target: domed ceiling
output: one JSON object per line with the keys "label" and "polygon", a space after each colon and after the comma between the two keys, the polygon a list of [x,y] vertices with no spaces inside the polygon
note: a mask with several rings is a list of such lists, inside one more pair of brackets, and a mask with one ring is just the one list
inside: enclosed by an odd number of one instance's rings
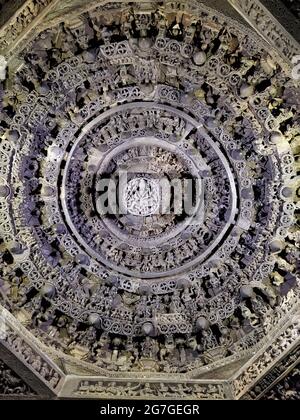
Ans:
{"label": "domed ceiling", "polygon": [[[3,84],[0,120],[0,192],[1,270],[0,290],[3,360],[12,362],[12,354],[33,377],[29,385],[36,391],[39,386],[50,395],[79,398],[171,398],[220,399],[259,398],[272,383],[272,370],[286,372],[299,359],[299,148],[299,85],[291,76],[291,55],[284,61],[283,50],[271,47],[231,9],[231,17],[196,1],[182,2],[65,2],[61,10],[56,1],[29,1],[17,21],[22,30],[12,20],[5,37],[1,39]],[[33,20],[40,16],[34,29],[29,29],[31,15]]]}

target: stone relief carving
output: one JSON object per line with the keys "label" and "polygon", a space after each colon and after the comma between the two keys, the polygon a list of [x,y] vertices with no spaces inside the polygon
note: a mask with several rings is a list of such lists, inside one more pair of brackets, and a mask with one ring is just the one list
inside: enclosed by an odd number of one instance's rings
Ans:
{"label": "stone relief carving", "polygon": [[291,61],[294,56],[300,54],[300,46],[273,16],[259,0],[229,0],[230,4],[232,4],[269,43],[278,50],[283,58],[287,58]]}
{"label": "stone relief carving", "polygon": [[[241,374],[234,380],[233,385],[234,389],[234,393],[239,399],[243,394],[244,390],[249,386],[253,385],[253,383],[257,382],[257,378],[264,372],[267,372],[268,366],[272,366],[276,360],[289,349],[292,349],[294,345],[298,342],[299,332],[299,315],[298,320],[293,324],[289,325],[283,333],[278,337],[275,340],[261,355],[257,357],[254,363],[249,364],[248,368],[243,370]],[[249,392],[249,397],[253,398],[253,396],[262,392],[269,379],[267,375],[259,384],[255,386],[254,390]],[[299,355],[297,351],[295,352],[292,351],[285,360],[285,362],[281,362],[279,369],[283,367],[284,368],[286,364],[290,363],[295,360],[295,353],[298,358]]]}
{"label": "stone relief carving", "polygon": [[13,353],[39,377],[46,383],[51,390],[59,389],[57,388],[62,378],[62,373],[55,367],[54,363],[50,363],[34,346],[28,343],[28,338],[20,333],[20,328],[17,322],[13,323],[16,325],[11,325],[11,316],[7,316],[5,310],[3,310],[0,319],[1,325],[5,322],[5,333],[0,336],[0,343],[3,345]]}
{"label": "stone relief carving", "polygon": [[13,44],[17,37],[21,34],[24,29],[28,27],[31,22],[35,19],[43,8],[51,3],[52,0],[28,0],[19,8],[18,13],[9,20],[9,24],[0,30],[0,51],[5,51],[9,46]]}
{"label": "stone relief carving", "polygon": [[[282,329],[288,313],[293,313],[299,301],[299,239],[295,222],[300,189],[296,172],[299,155],[299,110],[295,104],[296,87],[279,63],[267,53],[262,43],[251,42],[248,33],[203,10],[194,1],[184,5],[174,1],[165,8],[156,6],[145,10],[128,4],[109,3],[68,23],[58,25],[39,34],[22,53],[24,64],[17,73],[12,88],[5,92],[0,118],[0,229],[3,242],[0,249],[2,282],[0,292],[7,307],[15,317],[21,312],[27,329],[59,355],[101,369],[109,376],[144,372],[171,379],[180,375],[192,377],[203,368],[209,369],[263,348],[270,333]],[[159,178],[200,180],[202,193],[195,218],[186,213],[155,214],[160,205]],[[127,205],[130,214],[103,215],[96,204],[101,194],[97,184],[104,179],[120,181],[120,172],[125,169],[130,176],[120,200]],[[295,327],[288,327],[283,335],[286,345],[279,340],[247,371],[234,382],[234,396],[240,396],[267,369],[272,351],[283,352],[296,341]],[[32,350],[24,351],[25,341],[8,333],[8,345],[56,390],[60,375],[47,366]],[[198,398],[223,398],[222,389],[212,385],[205,388],[187,383],[174,388],[161,379],[167,393]],[[141,397],[147,392],[159,397],[163,389],[149,383],[141,385],[137,382],[133,387],[120,386],[119,395]],[[96,384],[82,383],[76,393],[108,395],[113,383],[102,385],[98,380]]]}
{"label": "stone relief carving", "polygon": [[1,25],[0,32],[0,51],[10,63],[10,70],[14,75],[14,71],[23,63],[18,60],[18,55],[27,44],[36,36],[39,31],[39,24],[43,18],[60,0],[25,0],[23,3],[11,17],[8,21]]}
{"label": "stone relief carving", "polygon": [[120,383],[115,381],[107,382],[85,380],[80,383],[77,390],[73,394],[81,397],[86,396],[97,398],[146,398],[159,399],[163,398],[174,399],[190,399],[213,400],[224,399],[225,397],[224,391],[221,385],[217,384],[210,384],[206,385],[194,383],[150,383],[152,382],[140,383],[134,382]]}
{"label": "stone relief carving", "polygon": [[37,394],[33,390],[6,365],[0,360],[0,397],[11,396],[34,396]]}
{"label": "stone relief carving", "polygon": [[[270,397],[276,393],[278,379],[286,376],[290,377],[285,373],[292,371],[295,365],[299,361],[300,349],[297,345],[292,351],[288,353],[286,357],[281,360],[264,376],[263,376],[247,394],[243,396],[243,399],[263,399]],[[278,381],[282,384],[282,380]],[[277,398],[278,398],[280,394],[277,394]]]}
{"label": "stone relief carving", "polygon": [[268,400],[300,400],[300,376],[299,363],[285,378],[278,383],[270,390],[265,394],[263,399]]}

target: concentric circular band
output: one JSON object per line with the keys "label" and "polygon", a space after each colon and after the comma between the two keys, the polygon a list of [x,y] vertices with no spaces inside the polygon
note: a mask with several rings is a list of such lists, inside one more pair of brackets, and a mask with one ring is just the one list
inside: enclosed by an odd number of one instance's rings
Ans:
{"label": "concentric circular band", "polygon": [[[109,110],[100,115],[83,128],[80,135],[75,140],[64,164],[62,188],[60,196],[64,217],[72,233],[84,251],[97,260],[111,268],[125,274],[145,278],[155,278],[167,276],[174,276],[208,258],[213,252],[229,230],[236,216],[237,210],[237,192],[233,174],[228,160],[217,144],[209,135],[203,126],[187,114],[173,107],[152,102],[138,102],[130,104],[126,104]],[[221,228],[214,237],[210,244],[196,255],[192,255],[179,267],[149,272],[144,272],[142,267],[139,271],[134,267],[130,269],[117,264],[90,245],[92,241],[87,241],[79,231],[72,219],[67,198],[68,194],[69,173],[76,158],[76,154],[88,135],[94,130],[98,130],[114,117],[133,112],[137,115],[146,110],[166,113],[173,118],[180,119],[186,126],[181,138],[162,140],[155,136],[155,130],[150,131],[151,135],[142,137],[131,133],[126,135],[125,139],[118,140],[117,145],[108,146],[106,152],[98,149],[99,163],[93,171],[98,174],[105,171],[118,155],[136,147],[156,147],[182,157],[186,164],[191,178],[197,176],[203,186],[203,203],[198,202],[195,213],[190,217],[186,217],[184,221],[178,224],[168,233],[153,240],[146,238],[141,242],[138,237],[124,233],[113,227],[108,230],[113,236],[122,239],[115,246],[115,252],[124,255],[126,247],[134,243],[138,245],[138,251],[142,255],[144,251],[149,259],[151,252],[151,247],[160,245],[164,251],[163,258],[173,254],[166,252],[163,245],[180,234],[182,238],[187,228],[187,237],[194,235],[193,240],[197,240],[197,233],[191,232],[191,225],[195,232],[205,221],[205,200],[207,196],[205,189],[205,181],[200,179],[204,168],[209,169],[197,147],[201,141],[215,154],[224,171],[220,176],[226,174],[230,190],[226,219]],[[187,153],[182,146],[183,143],[191,133],[198,136],[194,149],[190,149]],[[104,219],[101,225],[103,229],[112,224]]]}

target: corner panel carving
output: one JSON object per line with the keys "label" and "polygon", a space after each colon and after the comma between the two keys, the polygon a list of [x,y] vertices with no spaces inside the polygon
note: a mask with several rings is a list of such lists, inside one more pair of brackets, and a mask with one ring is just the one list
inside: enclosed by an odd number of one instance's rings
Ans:
{"label": "corner panel carving", "polygon": [[294,56],[300,54],[300,45],[274,17],[268,9],[258,0],[228,0],[231,5],[236,9],[267,42],[273,47],[275,51],[278,51],[282,58],[291,64]]}
{"label": "corner panel carving", "polygon": [[8,59],[13,53],[15,55],[20,47],[19,45],[20,41],[24,41],[24,39],[29,32],[34,36],[34,28],[46,13],[48,13],[58,2],[58,0],[27,0],[15,13],[0,29],[0,53],[5,55]]}

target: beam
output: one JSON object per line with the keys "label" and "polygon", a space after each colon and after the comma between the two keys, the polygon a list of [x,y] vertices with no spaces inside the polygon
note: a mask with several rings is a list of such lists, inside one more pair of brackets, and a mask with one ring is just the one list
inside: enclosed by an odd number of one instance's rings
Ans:
{"label": "beam", "polygon": [[293,62],[293,58],[298,55],[300,55],[300,45],[297,41],[281,24],[272,13],[272,9],[267,9],[267,2],[270,8],[269,2],[256,0],[228,0],[228,1],[260,35],[270,46],[277,50],[282,59],[291,66]]}

